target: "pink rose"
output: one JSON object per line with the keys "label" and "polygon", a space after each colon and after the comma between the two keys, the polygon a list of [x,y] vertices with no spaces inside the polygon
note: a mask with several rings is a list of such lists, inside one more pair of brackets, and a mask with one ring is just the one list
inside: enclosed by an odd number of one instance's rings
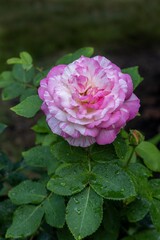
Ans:
{"label": "pink rose", "polygon": [[69,65],[60,65],[52,68],[45,79],[41,80],[38,92],[41,99],[43,100],[42,109],[46,115],[47,122],[53,132],[63,137],[72,145],[77,146],[86,147],[96,142],[101,145],[112,143],[115,139],[121,128],[125,126],[126,122],[134,118],[138,112],[140,105],[139,100],[133,93],[133,85],[130,75],[121,72],[120,68],[104,57],[98,56],[92,58],[88,58],[83,56]]}

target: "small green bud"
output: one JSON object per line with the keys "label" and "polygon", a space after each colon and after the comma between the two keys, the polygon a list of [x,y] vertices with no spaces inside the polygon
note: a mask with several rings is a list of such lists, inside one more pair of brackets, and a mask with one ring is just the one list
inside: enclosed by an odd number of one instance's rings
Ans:
{"label": "small green bud", "polygon": [[130,130],[129,139],[130,144],[134,146],[135,146],[139,145],[143,140],[144,142],[144,137],[141,132],[140,132],[137,130]]}

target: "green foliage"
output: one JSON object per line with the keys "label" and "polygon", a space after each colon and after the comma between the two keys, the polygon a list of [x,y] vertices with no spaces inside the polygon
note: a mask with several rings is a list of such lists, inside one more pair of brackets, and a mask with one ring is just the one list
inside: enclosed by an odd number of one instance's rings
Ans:
{"label": "green foliage", "polygon": [[44,209],[46,222],[51,226],[53,227],[62,228],[64,226],[65,220],[65,207],[64,198],[60,196],[56,195],[52,193],[51,193],[49,197],[43,202],[43,207]]}
{"label": "green foliage", "polygon": [[[23,101],[17,105],[11,108],[11,110],[15,112],[16,114],[24,117],[29,118],[33,117],[39,110],[42,103],[43,102],[39,99],[38,95],[33,95],[28,97]],[[31,108],[31,104],[32,102],[32,106]]]}
{"label": "green foliage", "polygon": [[143,219],[149,211],[150,206],[150,202],[148,202],[145,198],[143,199],[144,198],[139,198],[135,200],[127,206],[127,210],[126,213],[127,217],[130,222],[137,222]]}
{"label": "green foliage", "polygon": [[113,145],[100,146],[100,145],[95,144],[91,149],[90,153],[91,157],[91,159],[97,162],[103,162],[110,161],[118,158],[117,157],[117,156],[114,149]]}
{"label": "green foliage", "polygon": [[150,211],[151,218],[154,225],[157,231],[160,232],[160,200],[154,199],[153,199]]}
{"label": "green foliage", "polygon": [[38,182],[34,182],[30,180],[26,180],[10,190],[8,194],[9,197],[13,203],[19,205],[23,204],[27,204],[31,203],[36,204],[40,203],[43,201],[47,194],[46,190],[43,184],[42,184]]}
{"label": "green foliage", "polygon": [[98,195],[89,187],[88,187],[80,193],[71,197],[68,203],[67,207],[67,211],[66,218],[67,224],[75,239],[80,240],[85,237],[95,232],[98,228],[102,220],[102,210],[103,198]]}
{"label": "green foliage", "polygon": [[12,224],[7,231],[6,236],[6,238],[20,238],[29,236],[34,233],[38,228],[40,225],[44,212],[44,211],[41,205],[36,206],[32,205],[23,205],[25,206],[21,206],[15,211]]}
{"label": "green foliage", "polygon": [[111,163],[108,163],[104,164],[96,164],[96,165],[93,169],[93,177],[91,181],[91,185],[92,187],[98,194],[107,199],[119,200],[126,199],[128,198],[136,195],[135,189],[132,181],[128,174],[120,167],[116,164]]}
{"label": "green foliage", "polygon": [[13,83],[14,79],[13,81],[13,76],[11,71],[5,71],[1,73],[0,78],[0,88],[3,88],[8,86]]}
{"label": "green foliage", "polygon": [[70,146],[66,141],[62,141],[55,144],[54,145],[52,149],[52,152],[55,157],[59,160],[65,162],[79,162],[86,161],[87,159],[87,153],[84,148]]}
{"label": "green foliage", "polygon": [[116,155],[117,153],[118,158],[124,160],[127,152],[129,149],[127,144],[125,140],[121,135],[122,134],[119,134],[113,144],[115,149]]}
{"label": "green foliage", "polygon": [[[0,152],[0,238],[4,239],[8,238],[25,240],[29,238],[40,240],[74,240],[88,239],[99,240],[140,240],[159,239],[160,235],[160,181],[153,172],[160,172],[160,153],[153,143],[157,143],[157,140],[152,142],[143,141],[143,136],[136,130],[131,130],[129,134],[123,129],[112,144],[102,146],[95,144],[87,148],[74,147],[70,145],[60,137],[52,133],[47,124],[45,117],[37,115],[35,119],[34,124],[31,128],[35,133],[35,141],[36,145],[22,153],[22,159],[13,163],[4,153]],[[39,110],[42,103],[37,94],[37,88],[40,82],[48,73],[49,69],[43,71],[38,67],[34,67],[31,56],[26,52],[21,52],[19,58],[13,58],[8,60],[8,64],[13,64],[12,70],[3,72],[0,76],[0,88],[2,88],[2,100],[8,100],[16,98],[17,105],[11,108],[16,114],[28,118],[33,117]],[[93,48],[82,48],[75,52],[67,55],[59,59],[55,64],[68,64],[82,56],[91,57],[93,54]],[[123,69],[124,73],[130,74],[133,80],[134,89],[142,80],[136,67]],[[0,124],[0,134],[5,128],[6,124]]]}
{"label": "green foliage", "polygon": [[136,148],[136,152],[143,160],[146,166],[153,171],[159,172],[160,170],[160,153],[158,149],[157,150],[156,146],[149,142],[144,141],[140,143]]}
{"label": "green foliage", "polygon": [[7,62],[9,64],[22,64],[22,67],[26,70],[28,70],[32,68],[32,58],[30,54],[26,52],[21,52],[20,54],[20,58],[14,58],[16,57],[8,59]]}
{"label": "green foliage", "polygon": [[20,96],[24,92],[25,88],[23,84],[18,82],[13,82],[13,83],[5,87],[2,91],[2,100],[9,100]]}
{"label": "green foliage", "polygon": [[70,163],[66,163],[61,165],[56,169],[56,170],[54,175],[52,176],[47,185],[47,188],[55,193],[59,195],[67,196],[68,195],[72,195],[81,191],[84,189],[88,182],[89,175],[87,170],[86,167],[78,163],[76,164]]}
{"label": "green foliage", "polygon": [[143,80],[143,79],[140,75],[138,71],[138,67],[136,66],[137,67],[132,67],[123,69],[122,72],[125,73],[129,74],[131,77],[133,82],[134,90]]}
{"label": "green foliage", "polygon": [[91,57],[93,55],[94,51],[95,50],[91,47],[84,47],[86,48],[82,48],[73,53],[70,53],[66,55],[59,59],[56,63],[56,65],[61,64],[68,64],[76,60],[82,56]]}

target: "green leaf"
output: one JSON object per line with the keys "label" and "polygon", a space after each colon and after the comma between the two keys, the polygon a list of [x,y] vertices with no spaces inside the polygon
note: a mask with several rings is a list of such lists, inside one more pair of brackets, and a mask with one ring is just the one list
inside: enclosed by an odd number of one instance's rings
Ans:
{"label": "green leaf", "polygon": [[122,72],[125,73],[129,74],[131,77],[133,82],[134,90],[143,80],[143,79],[140,75],[138,69],[138,67],[136,66],[134,67],[133,67],[122,69]]}
{"label": "green leaf", "polygon": [[137,198],[136,200],[131,203],[127,206],[126,214],[129,221],[132,222],[137,222],[143,219],[149,211],[150,206],[150,202],[147,202],[149,201],[143,198]]}
{"label": "green leaf", "polygon": [[149,182],[151,188],[152,196],[157,199],[160,200],[160,179],[151,179]]}
{"label": "green leaf", "polygon": [[42,184],[38,182],[34,182],[30,180],[27,180],[20,183],[20,184],[10,190],[8,195],[12,202],[17,205],[24,204],[32,203],[37,204],[42,202],[45,198],[47,194],[46,190],[43,184]]}
{"label": "green leaf", "polygon": [[160,232],[160,201],[156,199],[153,199],[152,204],[150,209],[150,213],[152,221],[157,231]]}
{"label": "green leaf", "polygon": [[8,125],[6,125],[2,123],[0,123],[0,134],[4,131],[7,126]]}
{"label": "green leaf", "polygon": [[7,64],[22,64],[22,59],[14,57],[12,58],[11,58],[7,60]]}
{"label": "green leaf", "polygon": [[17,64],[13,66],[13,71],[12,69],[13,76],[16,80],[23,83],[27,83],[31,81],[33,79],[35,70],[33,69],[35,68],[32,68],[26,71],[21,64]]}
{"label": "green leaf", "polygon": [[61,141],[63,142],[59,142],[53,145],[52,152],[55,157],[59,160],[65,162],[79,162],[86,161],[87,159],[87,154],[86,150],[80,147],[74,147],[70,145],[65,141]]}
{"label": "green leaf", "polygon": [[47,188],[51,191],[59,195],[71,195],[79,192],[83,190],[81,189],[84,189],[88,182],[89,175],[87,170],[86,170],[85,166],[78,164],[68,163],[65,164],[61,164],[57,170],[56,169],[55,175],[52,176],[47,185]]}
{"label": "green leaf", "polygon": [[76,195],[71,197],[68,203],[67,208],[66,221],[69,228],[75,238],[75,239],[80,240],[85,237],[90,235],[96,231],[100,225],[101,224],[103,212],[102,211],[103,202],[103,198],[98,195],[89,187],[80,193]]}
{"label": "green leaf", "polygon": [[6,234],[6,238],[19,238],[23,237],[23,238],[31,235],[36,232],[36,231],[40,225],[44,212],[42,207],[40,206],[42,205],[37,206],[29,205],[23,205],[25,206],[21,206],[15,211],[13,219],[13,222],[9,229],[8,229]]}
{"label": "green leaf", "polygon": [[56,142],[57,140],[57,135],[52,133],[48,134],[46,134],[43,140],[42,145],[45,146],[50,146],[51,144]]}
{"label": "green leaf", "polygon": [[117,155],[119,159],[123,159],[121,160],[125,159],[126,154],[128,150],[128,147],[126,142],[122,136],[120,135],[122,134],[118,134],[117,138],[116,139],[113,144]]}
{"label": "green leaf", "polygon": [[39,95],[33,95],[28,97],[23,101],[17,105],[11,108],[11,110],[15,112],[16,114],[24,117],[29,118],[33,117],[39,110],[42,103],[42,102],[38,96]]}
{"label": "green leaf", "polygon": [[132,181],[128,174],[120,167],[118,165],[110,163],[105,163],[107,164],[97,164],[93,169],[93,176],[90,182],[90,184],[95,191],[101,196],[107,199],[111,199],[118,200],[126,199],[132,196],[136,195],[134,186]]}
{"label": "green leaf", "polygon": [[82,48],[78,50],[72,54],[73,53],[70,53],[60,58],[56,63],[56,65],[63,64],[67,64],[71,63],[76,60],[80,58],[81,56],[90,57],[93,55],[94,51],[95,50],[91,47],[86,47]]}
{"label": "green leaf", "polygon": [[60,196],[53,194],[51,194],[43,203],[43,205],[45,213],[45,218],[47,223],[53,227],[60,228],[62,228],[65,222],[65,207],[64,198]]}
{"label": "green leaf", "polygon": [[52,161],[54,162],[55,157],[51,154],[50,147],[48,146],[37,146],[32,148],[27,151],[23,152],[22,154],[24,158],[25,163],[30,166],[35,167],[42,167],[46,168],[49,162]]}
{"label": "green leaf", "polygon": [[126,170],[128,174],[129,174],[131,178],[134,183],[136,191],[138,195],[142,196],[142,198],[145,198],[149,200],[149,201],[152,200],[152,196],[151,191],[148,180],[148,177],[151,177],[152,175],[151,171],[148,169],[143,165],[139,163],[131,163]]}
{"label": "green leaf", "polygon": [[1,73],[0,78],[0,88],[3,88],[8,86],[13,83],[14,79],[13,78],[12,72],[10,71],[5,71]]}
{"label": "green leaf", "polygon": [[19,81],[24,83],[26,81],[25,70],[23,69],[21,64],[17,64],[13,66],[13,68],[12,72],[15,79]]}
{"label": "green leaf", "polygon": [[143,160],[146,166],[153,171],[158,171],[156,172],[160,171],[160,152],[156,146],[149,142],[145,141],[142,142],[137,146],[135,152],[136,150],[136,152]]}
{"label": "green leaf", "polygon": [[25,52],[21,52],[20,54],[20,58],[21,58],[24,69],[29,70],[32,66],[32,60],[33,62],[31,55],[27,52],[23,51]]}
{"label": "green leaf", "polygon": [[62,57],[56,61],[56,65],[63,64],[68,64],[74,61],[71,59],[73,59],[72,56],[74,54],[70,53],[68,54],[67,54]]}
{"label": "green leaf", "polygon": [[9,100],[15,98],[19,96],[24,92],[25,88],[23,84],[17,82],[13,82],[13,83],[6,87],[2,90],[2,100]]}
{"label": "green leaf", "polygon": [[33,82],[33,83],[36,87],[39,86],[40,82],[40,80],[41,80],[46,77],[49,71],[50,70],[46,70],[41,72],[40,72],[34,77]]}
{"label": "green leaf", "polygon": [[35,70],[32,66],[30,69],[25,71],[25,79],[28,84],[30,82],[33,81],[35,73]]}
{"label": "green leaf", "polygon": [[81,48],[74,52],[72,57],[73,59],[73,61],[79,59],[81,56],[90,57],[93,55],[94,51],[95,50],[91,47],[83,47],[85,48]]}
{"label": "green leaf", "polygon": [[111,161],[112,159],[112,161],[117,159],[117,156],[115,152],[114,148],[112,144],[108,145],[103,145],[105,146],[94,144],[92,148],[91,146],[91,153],[90,151],[91,157],[94,161],[101,162]]}
{"label": "green leaf", "polygon": [[36,125],[35,124],[32,128],[35,132],[40,133],[49,133],[50,131],[50,130],[47,124],[46,119],[47,118],[43,117],[39,119]]}
{"label": "green leaf", "polygon": [[156,230],[152,229],[154,230],[150,229],[152,230],[145,230],[135,234],[134,235],[123,238],[122,240],[159,240],[160,236],[160,232],[159,234]]}
{"label": "green leaf", "polygon": [[37,94],[37,89],[29,88],[25,90],[22,94],[20,98],[20,102],[25,100],[26,98]]}

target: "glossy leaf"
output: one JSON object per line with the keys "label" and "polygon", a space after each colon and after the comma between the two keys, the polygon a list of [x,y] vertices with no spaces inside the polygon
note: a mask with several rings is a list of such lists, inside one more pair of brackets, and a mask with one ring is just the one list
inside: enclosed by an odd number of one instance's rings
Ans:
{"label": "glossy leaf", "polygon": [[39,182],[34,182],[30,180],[28,180],[21,182],[21,183],[10,190],[8,195],[12,202],[17,205],[32,203],[36,204],[40,203],[44,200],[47,195],[46,189],[45,189],[44,185]]}
{"label": "glossy leaf", "polygon": [[107,199],[112,199],[117,200],[126,199],[132,196],[136,195],[134,186],[132,181],[128,174],[120,167],[118,165],[110,163],[105,163],[107,164],[97,164],[93,169],[93,176],[90,182],[90,184],[92,187],[98,194]]}
{"label": "glossy leaf", "polygon": [[113,144],[117,155],[119,159],[123,159],[121,160],[125,159],[126,154],[128,150],[128,147],[125,140],[121,135],[122,134],[119,134]]}
{"label": "glossy leaf", "polygon": [[64,198],[60,196],[53,194],[52,194],[44,201],[43,205],[45,213],[45,218],[47,223],[53,227],[62,228],[65,222],[65,207]]}
{"label": "glossy leaf", "polygon": [[28,97],[23,101],[17,105],[11,108],[11,110],[15,112],[16,114],[24,117],[29,118],[33,117],[40,109],[40,107],[42,103],[43,102],[39,99],[38,95],[33,95]]}
{"label": "glossy leaf", "polygon": [[138,195],[142,196],[142,198],[145,198],[149,200],[149,201],[152,200],[152,196],[150,186],[149,187],[148,177],[151,177],[152,175],[151,171],[148,169],[143,165],[139,163],[131,163],[133,164],[129,164],[128,168],[126,170],[128,174],[129,174],[131,178],[134,183],[135,188]]}
{"label": "glossy leaf", "polygon": [[100,225],[102,220],[102,212],[103,198],[98,195],[89,187],[88,187],[80,193],[71,197],[68,203],[67,208],[66,221],[69,228],[73,235],[74,235],[75,239],[80,240],[85,237],[90,235],[96,231]]}
{"label": "glossy leaf", "polygon": [[128,205],[127,208],[126,214],[129,221],[132,222],[136,222],[141,220],[145,217],[149,210],[150,206],[150,201],[149,203],[146,199],[142,198],[137,198],[137,199]]}
{"label": "glossy leaf", "polygon": [[85,166],[79,164],[75,164],[71,163],[72,164],[67,163],[69,164],[63,164],[58,168],[53,176],[52,176],[47,185],[47,188],[51,191],[59,195],[71,195],[79,192],[83,190],[85,187],[87,185],[89,176],[88,177],[88,172],[85,167]]}
{"label": "glossy leaf", "polygon": [[70,145],[65,141],[61,141],[63,142],[59,142],[53,145],[52,152],[55,157],[59,160],[65,162],[79,162],[86,161],[87,159],[87,153],[84,148],[78,147],[74,147]]}
{"label": "glossy leaf", "polygon": [[40,206],[27,205],[23,205],[25,206],[21,206],[15,211],[13,219],[13,222],[9,229],[8,229],[6,234],[6,238],[19,238],[24,237],[22,238],[32,235],[37,230],[40,225],[44,212],[42,207],[39,205]]}
{"label": "glossy leaf", "polygon": [[156,146],[149,142],[145,141],[141,142],[136,148],[136,152],[143,160],[146,166],[153,171],[158,171],[156,172],[160,171],[160,152],[156,147]]}
{"label": "glossy leaf", "polygon": [[100,162],[104,162],[113,160],[117,159],[117,156],[114,149],[113,145],[109,144],[111,145],[103,145],[105,146],[95,144],[91,149],[90,154],[91,154],[91,158],[95,161]]}
{"label": "glossy leaf", "polygon": [[152,204],[150,209],[150,213],[152,221],[157,231],[160,232],[160,201],[156,199],[153,199]]}
{"label": "glossy leaf", "polygon": [[152,196],[157,199],[160,200],[160,179],[151,179],[149,182],[151,188]]}
{"label": "glossy leaf", "polygon": [[138,69],[138,68],[136,65],[135,67],[131,67],[123,69],[122,70],[123,73],[126,73],[130,75],[131,76],[134,88],[135,89],[143,80],[143,79],[140,75]]}
{"label": "glossy leaf", "polygon": [[42,167],[46,168],[48,164],[48,162],[53,161],[54,163],[54,157],[51,153],[50,148],[49,146],[37,146],[32,148],[27,151],[23,152],[22,154],[24,158],[25,163],[30,166],[37,167]]}

